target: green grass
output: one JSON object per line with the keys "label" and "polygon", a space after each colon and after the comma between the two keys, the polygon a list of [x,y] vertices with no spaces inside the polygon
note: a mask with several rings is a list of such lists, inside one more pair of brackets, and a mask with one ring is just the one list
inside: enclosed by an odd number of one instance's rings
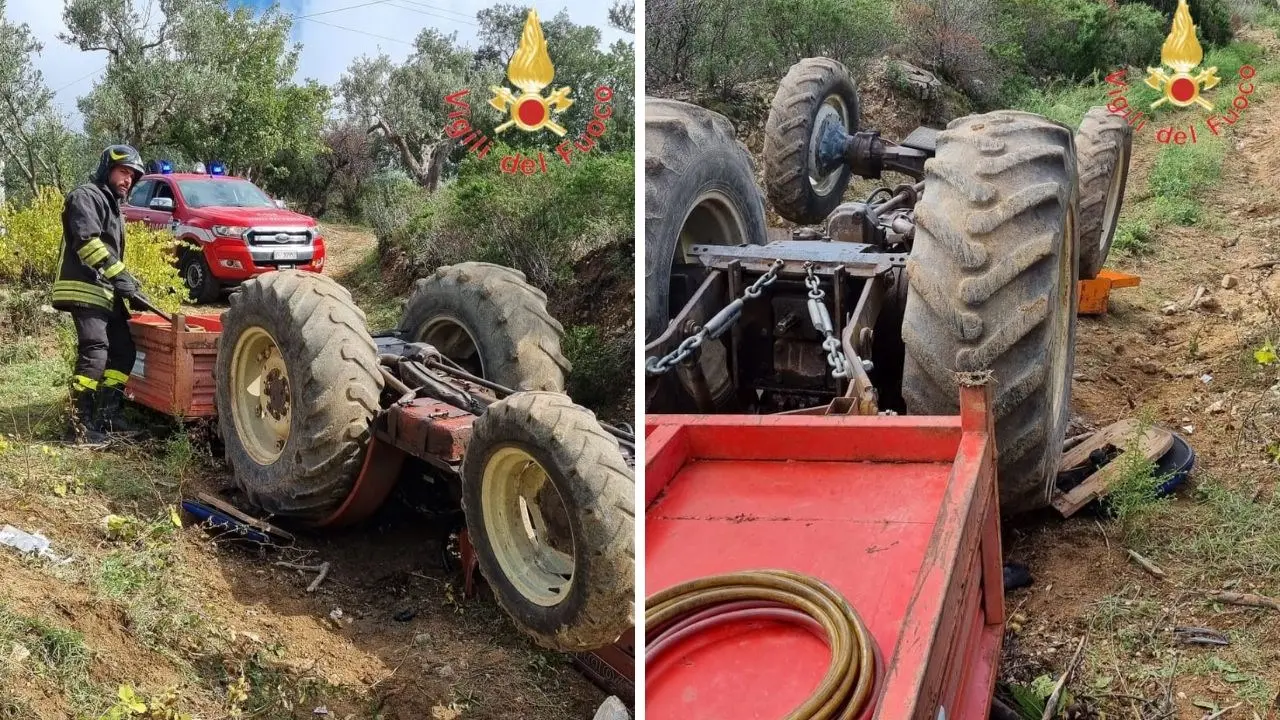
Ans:
{"label": "green grass", "polygon": [[21,435],[25,437],[48,438],[58,436],[67,394],[66,380],[69,376],[69,368],[58,359],[41,358],[8,364],[0,364],[0,433]]}
{"label": "green grass", "polygon": [[29,668],[34,674],[55,684],[63,691],[75,707],[83,709],[98,706],[99,689],[89,675],[91,653],[81,634],[77,631],[18,613],[0,601],[0,644],[6,655],[15,643],[22,645],[31,654],[20,667]]}
{"label": "green grass", "polygon": [[1030,89],[1013,101],[1010,107],[1039,114],[1074,128],[1078,127],[1083,117],[1090,108],[1095,106],[1106,105],[1109,99],[1107,95],[1108,86],[1104,83],[1072,84],[1058,84],[1050,83],[1044,87]]}
{"label": "green grass", "polygon": [[1150,221],[1143,217],[1135,217],[1136,214],[1126,209],[1123,216],[1118,221],[1112,247],[1113,251],[1132,256],[1147,254],[1153,251],[1157,236]]}
{"label": "green grass", "polygon": [[118,601],[122,604],[130,621],[130,630],[144,645],[169,655],[175,638],[188,636],[199,620],[185,608],[185,602],[170,572],[177,562],[176,528],[166,515],[142,526],[139,537],[121,548],[110,553],[103,559],[94,582],[97,591],[104,597]]}
{"label": "green grass", "polygon": [[[1147,595],[1139,585],[1124,587],[1119,593],[1104,597],[1091,605],[1088,612],[1088,627],[1091,637],[1106,638],[1105,646],[1109,651],[1121,650],[1117,657],[1134,657],[1151,653],[1154,648],[1163,646],[1164,638],[1160,636],[1166,630],[1161,624],[1163,613],[1160,601]],[[1095,658],[1100,661],[1110,658]],[[1108,663],[1102,662],[1104,668]]]}
{"label": "green grass", "polygon": [[1171,552],[1188,562],[1211,571],[1213,579],[1226,581],[1245,579],[1267,585],[1272,593],[1280,590],[1280,498],[1255,502],[1251,492],[1234,489],[1213,478],[1201,478],[1192,496],[1195,502],[1191,507],[1181,504],[1177,507],[1160,508],[1149,517],[1154,527],[1162,527],[1191,525],[1196,530],[1174,537],[1175,542],[1166,544],[1154,537],[1148,543],[1153,553]]}
{"label": "green grass", "polygon": [[395,294],[388,289],[379,264],[379,259],[376,249],[370,252],[359,265],[337,280],[351,291],[353,297],[357,304],[366,314],[366,325],[371,331],[375,332],[396,327],[401,319],[403,298]]}
{"label": "green grass", "polygon": [[1212,136],[1203,136],[1197,143],[1163,148],[1155,160],[1148,176],[1148,186],[1158,200],[1164,200],[1170,203],[1193,202],[1197,194],[1212,187],[1221,177],[1223,162],[1226,155],[1226,143],[1220,138]]}

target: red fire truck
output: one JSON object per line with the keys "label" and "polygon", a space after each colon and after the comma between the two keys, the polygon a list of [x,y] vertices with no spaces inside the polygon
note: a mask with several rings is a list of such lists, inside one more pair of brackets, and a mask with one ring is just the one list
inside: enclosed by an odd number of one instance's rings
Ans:
{"label": "red fire truck", "polygon": [[271,270],[288,267],[321,273],[325,259],[325,243],[315,219],[286,209],[249,180],[226,175],[221,164],[211,163],[206,173],[174,173],[167,161],[153,164],[155,171],[139,179],[122,209],[127,220],[171,229],[180,241],[177,264],[194,303],[216,302],[223,290]]}

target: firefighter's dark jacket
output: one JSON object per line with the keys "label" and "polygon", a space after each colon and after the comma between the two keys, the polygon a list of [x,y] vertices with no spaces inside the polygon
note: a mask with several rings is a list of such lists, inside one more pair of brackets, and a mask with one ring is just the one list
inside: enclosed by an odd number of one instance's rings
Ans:
{"label": "firefighter's dark jacket", "polygon": [[52,299],[54,308],[65,310],[81,307],[112,309],[115,299],[110,280],[124,271],[124,224],[119,201],[109,189],[96,183],[88,183],[75,188],[66,198],[62,217],[63,227],[63,240],[60,252],[58,277],[53,286]]}

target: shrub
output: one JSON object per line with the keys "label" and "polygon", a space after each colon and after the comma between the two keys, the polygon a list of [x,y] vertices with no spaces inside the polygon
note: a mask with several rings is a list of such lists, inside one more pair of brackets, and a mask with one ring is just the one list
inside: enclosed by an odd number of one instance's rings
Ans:
{"label": "shrub", "polygon": [[362,194],[360,203],[362,216],[371,226],[379,240],[380,249],[386,247],[385,243],[397,241],[413,217],[427,200],[426,192],[402,171],[388,171],[379,174],[370,179]]}
{"label": "shrub", "polygon": [[1169,29],[1169,20],[1156,9],[1140,4],[1120,5],[1111,15],[1101,58],[1096,67],[1101,70],[1130,66],[1145,67],[1156,64],[1165,37]]}
{"label": "shrub", "polygon": [[380,246],[388,242],[408,255],[415,273],[466,260],[492,262],[517,268],[526,274],[531,283],[547,291],[569,278],[573,262],[589,250],[615,238],[633,233],[633,153],[576,153],[571,156],[572,164],[566,167],[556,154],[546,153],[547,175],[500,174],[495,161],[511,151],[497,144],[482,162],[470,156],[460,165],[457,179],[441,188],[426,201],[403,228],[379,233]]}
{"label": "shrub", "polygon": [[756,80],[778,80],[790,65],[803,57],[826,56],[842,61],[856,74],[869,58],[881,52],[897,33],[892,3],[887,0],[761,0],[745,3],[734,0],[652,0],[646,4],[646,79],[651,93],[673,84],[694,84],[701,90],[714,90],[724,99],[735,97],[738,86]]}
{"label": "shrub", "polygon": [[[0,227],[5,228],[0,238],[0,280],[43,293],[41,302],[46,303],[58,270],[57,263],[63,242],[61,220],[64,198],[57,190],[46,187],[41,189],[27,206],[20,208],[9,204],[0,209]],[[125,266],[156,304],[163,309],[173,311],[179,308],[184,293],[181,278],[173,264],[174,238],[167,229],[153,229],[141,223],[127,223]]]}
{"label": "shrub", "polygon": [[[1196,26],[1198,38],[1202,45],[1226,45],[1234,36],[1231,28],[1231,12],[1226,0],[1187,0],[1193,22]],[[1165,20],[1165,30],[1167,34],[1174,13],[1178,4],[1178,0],[1131,0],[1134,2],[1151,6],[1161,13]]]}
{"label": "shrub", "polygon": [[568,378],[567,391],[576,403],[593,409],[613,407],[625,404],[626,396],[633,385],[632,368],[632,340],[624,335],[609,339],[601,336],[600,328],[594,325],[567,327],[563,342],[563,350],[573,368]]}

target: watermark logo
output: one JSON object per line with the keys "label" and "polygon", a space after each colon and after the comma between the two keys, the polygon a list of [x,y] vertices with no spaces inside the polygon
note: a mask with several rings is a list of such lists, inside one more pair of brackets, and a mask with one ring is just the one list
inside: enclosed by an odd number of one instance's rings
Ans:
{"label": "watermark logo", "polygon": [[[531,133],[546,129],[563,138],[568,132],[555,118],[574,105],[570,87],[562,87],[545,96],[540,93],[554,81],[555,73],[536,10],[530,10],[516,51],[508,64],[507,80],[521,92],[516,94],[505,86],[490,86],[493,95],[487,104],[508,119],[493,129],[495,136],[513,127]],[[576,154],[591,152],[608,129],[607,122],[613,113],[613,91],[607,84],[596,87],[590,99],[595,101],[590,118],[577,138],[564,140],[555,145],[552,166],[557,155],[568,167]],[[487,155],[494,141],[471,124],[471,105],[466,101],[471,89],[462,89],[445,96],[444,101],[450,107],[443,133],[466,147],[481,160]],[[506,174],[548,174],[547,152],[539,151],[527,157],[520,153],[504,156],[499,162],[499,170]]]}
{"label": "watermark logo", "polygon": [[500,134],[513,126],[527,132],[534,132],[546,128],[562,137],[568,131],[552,119],[553,113],[558,114],[568,109],[574,102],[569,96],[571,88],[563,86],[544,99],[541,94],[542,89],[550,85],[554,77],[554,67],[551,62],[536,10],[530,9],[518,47],[508,65],[508,81],[523,92],[518,98],[507,87],[493,86],[494,97],[488,103],[501,113],[509,113],[510,119],[495,128],[495,133]]}
{"label": "watermark logo", "polygon": [[1213,104],[1201,96],[1202,91],[1211,89],[1219,83],[1216,67],[1211,67],[1194,76],[1190,74],[1203,60],[1203,51],[1198,39],[1186,0],[1180,0],[1173,19],[1171,31],[1162,45],[1161,63],[1174,71],[1172,75],[1166,74],[1162,68],[1148,68],[1147,85],[1163,93],[1162,97],[1152,102],[1150,106],[1154,108],[1167,101],[1178,107],[1187,107],[1194,103],[1208,110],[1213,110]]}
{"label": "watermark logo", "polygon": [[[1160,67],[1148,67],[1145,84],[1162,95],[1147,105],[1152,109],[1167,103],[1180,109],[1195,105],[1207,111],[1215,111],[1215,104],[1204,94],[1221,83],[1216,66],[1197,71],[1203,59],[1203,54],[1186,0],[1179,0],[1170,32],[1162,46]],[[1179,144],[1196,143],[1204,130],[1217,137],[1225,127],[1235,125],[1249,106],[1249,96],[1257,89],[1251,81],[1257,71],[1250,65],[1242,65],[1237,72],[1240,82],[1228,108],[1220,112],[1213,112],[1185,127],[1169,125],[1155,130],[1155,139],[1162,144]],[[1142,132],[1149,119],[1144,110],[1139,110],[1128,98],[1127,71],[1122,68],[1105,77],[1109,86],[1107,107],[1111,113],[1123,116],[1136,132]]]}

